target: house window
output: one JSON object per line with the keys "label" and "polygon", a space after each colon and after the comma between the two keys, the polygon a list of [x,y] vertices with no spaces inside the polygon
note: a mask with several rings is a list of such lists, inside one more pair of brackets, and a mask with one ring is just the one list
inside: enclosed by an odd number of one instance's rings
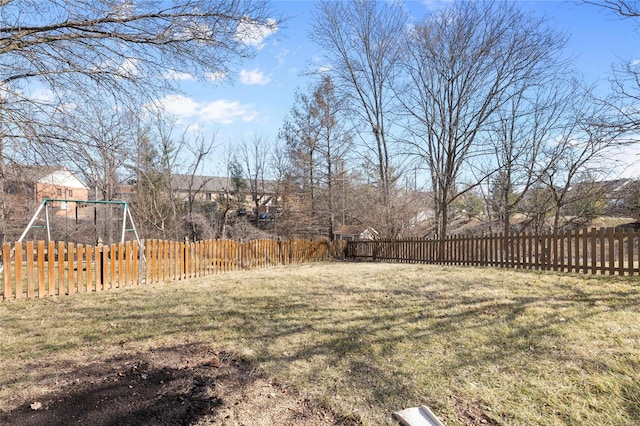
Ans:
{"label": "house window", "polygon": [[207,201],[211,201],[212,198],[212,194],[208,192],[205,194],[205,198]]}
{"label": "house window", "polygon": [[62,196],[62,189],[58,188],[56,191],[57,196]]}
{"label": "house window", "polygon": [[68,190],[68,197],[73,197],[73,192],[72,190]]}

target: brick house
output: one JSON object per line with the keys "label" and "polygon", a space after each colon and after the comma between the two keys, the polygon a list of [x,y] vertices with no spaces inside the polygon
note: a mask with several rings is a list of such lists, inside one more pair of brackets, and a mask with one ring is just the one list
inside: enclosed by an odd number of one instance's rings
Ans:
{"label": "brick house", "polygon": [[7,210],[7,218],[19,220],[25,217],[30,218],[44,198],[48,198],[71,201],[58,201],[52,204],[54,215],[65,215],[67,210],[75,208],[75,200],[88,200],[89,187],[78,178],[68,169],[64,167],[46,166],[29,166],[13,164],[5,166],[5,178],[4,187]]}
{"label": "brick house", "polygon": [[191,191],[195,201],[207,203],[220,202],[224,202],[227,197],[234,200],[239,207],[244,209],[250,214],[256,214],[260,216],[267,216],[275,213],[275,209],[277,204],[276,185],[274,181],[265,180],[263,184],[257,192],[259,197],[259,204],[258,211],[254,213],[255,205],[253,201],[249,183],[247,180],[243,180],[242,188],[235,195],[231,195],[236,192],[234,183],[232,179],[227,177],[209,176],[194,175],[196,176],[176,174],[172,176],[171,183],[171,187],[178,197],[186,199]]}

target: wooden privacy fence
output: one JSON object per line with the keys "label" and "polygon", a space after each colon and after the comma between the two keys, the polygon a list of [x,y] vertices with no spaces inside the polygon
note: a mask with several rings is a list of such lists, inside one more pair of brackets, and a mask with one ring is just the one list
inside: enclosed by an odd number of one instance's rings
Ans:
{"label": "wooden privacy fence", "polygon": [[330,260],[343,251],[345,245],[341,242],[294,240],[289,241],[257,240],[243,243],[227,240],[210,240],[191,243],[155,240],[148,240],[143,251],[135,241],[105,246],[88,246],[62,242],[29,241],[2,245],[2,300],[39,297],[105,290],[120,287],[193,278],[226,271],[259,268],[305,262]]}
{"label": "wooden privacy fence", "polygon": [[360,260],[453,265],[486,266],[597,274],[639,275],[640,247],[638,243],[640,233],[609,228],[592,228],[567,232],[536,235],[530,233],[496,234],[481,237],[463,236],[451,236],[444,239],[416,239],[348,242],[345,252],[346,258]]}

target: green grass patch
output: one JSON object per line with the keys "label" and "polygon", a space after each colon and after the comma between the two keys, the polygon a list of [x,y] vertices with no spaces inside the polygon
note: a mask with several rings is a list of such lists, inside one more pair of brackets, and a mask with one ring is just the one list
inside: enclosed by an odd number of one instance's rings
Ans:
{"label": "green grass patch", "polygon": [[450,426],[462,424],[480,414],[502,425],[615,425],[640,423],[640,281],[633,278],[571,275],[525,271],[399,264],[328,263],[234,272],[181,282],[124,288],[109,292],[0,303],[0,410],[11,407],[12,398],[46,392],[53,376],[66,368],[126,352],[145,351],[168,344],[203,342],[246,358],[276,380],[296,386],[303,394],[323,401],[339,413],[370,425],[395,424],[390,412],[426,403]]}

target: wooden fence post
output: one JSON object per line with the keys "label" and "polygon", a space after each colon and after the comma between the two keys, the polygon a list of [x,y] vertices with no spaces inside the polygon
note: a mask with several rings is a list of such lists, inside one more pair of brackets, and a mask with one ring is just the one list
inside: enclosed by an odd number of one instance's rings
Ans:
{"label": "wooden fence post", "polygon": [[38,287],[38,297],[42,298],[46,295],[45,276],[45,245],[43,240],[39,240],[37,244],[37,255]]}
{"label": "wooden fence post", "polygon": [[633,229],[630,229],[626,234],[627,246],[626,248],[627,252],[627,275],[632,276],[634,275],[634,244],[635,234]]}
{"label": "wooden fence post", "polygon": [[620,229],[617,233],[617,249],[618,269],[618,273],[620,276],[624,276],[624,229]]}
{"label": "wooden fence post", "polygon": [[139,259],[138,261],[139,253],[139,246],[137,241],[135,241],[134,240],[132,249],[133,267],[133,278],[135,285],[139,285],[140,283],[139,270]]}
{"label": "wooden fence post", "polygon": [[68,241],[67,246],[66,260],[67,278],[67,294],[71,294],[76,292],[74,273],[75,248],[74,243]]}
{"label": "wooden fence post", "polygon": [[102,243],[103,242],[99,241],[95,249],[95,261],[96,267],[95,282],[95,286],[96,292],[104,290],[104,283],[103,252],[103,248]]}
{"label": "wooden fence post", "polygon": [[19,299],[23,297],[23,280],[22,257],[22,242],[16,242],[14,246],[14,256],[15,264],[14,262],[15,274],[15,298]]}
{"label": "wooden fence post", "polygon": [[2,258],[3,268],[3,282],[4,286],[3,295],[3,299],[6,300],[12,299],[11,267],[11,246],[9,243],[5,243],[2,250],[3,254]]}
{"label": "wooden fence post", "polygon": [[95,286],[93,274],[93,255],[94,249],[91,245],[87,245],[85,250],[86,266],[86,292],[93,291]]}
{"label": "wooden fence post", "polygon": [[48,294],[52,296],[55,295],[55,290],[56,286],[55,279],[55,267],[56,261],[55,246],[55,242],[49,240],[47,248],[47,256],[48,282]]}

